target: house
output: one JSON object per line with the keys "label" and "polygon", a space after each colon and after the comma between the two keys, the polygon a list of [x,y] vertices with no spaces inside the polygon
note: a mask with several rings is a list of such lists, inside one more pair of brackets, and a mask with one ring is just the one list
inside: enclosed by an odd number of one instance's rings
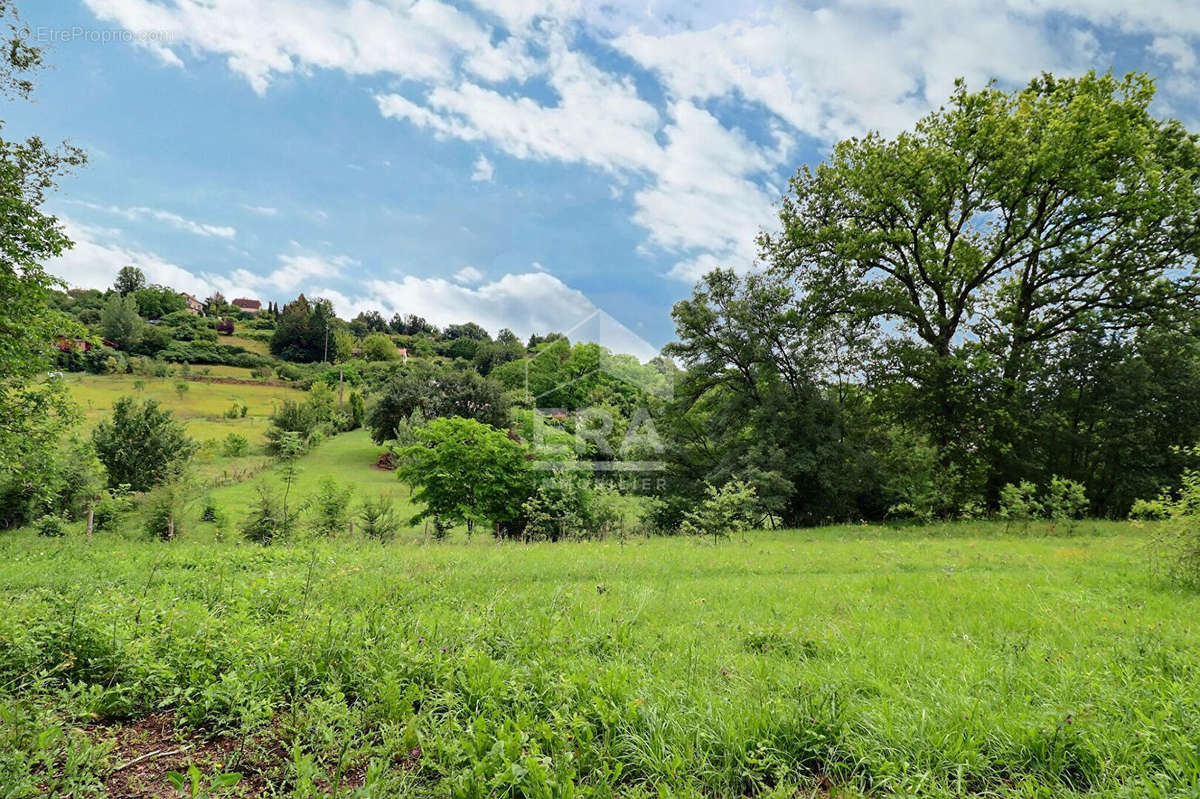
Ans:
{"label": "house", "polygon": [[205,304],[193,296],[187,293],[181,293],[181,296],[186,300],[186,309],[193,314],[202,315],[205,310]]}
{"label": "house", "polygon": [[254,299],[238,298],[233,300],[231,304],[246,314],[257,315],[261,310],[261,301]]}
{"label": "house", "polygon": [[93,347],[92,343],[82,338],[69,338],[65,336],[59,335],[55,337],[55,347],[62,352],[77,352],[88,353]]}

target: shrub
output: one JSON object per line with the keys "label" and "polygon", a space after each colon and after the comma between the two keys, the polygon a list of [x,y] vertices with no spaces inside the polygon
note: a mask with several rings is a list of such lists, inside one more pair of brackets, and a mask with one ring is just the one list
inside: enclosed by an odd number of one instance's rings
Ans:
{"label": "shrub", "polygon": [[223,439],[222,450],[222,454],[226,457],[232,458],[244,456],[249,452],[249,440],[244,436],[237,433],[231,432]]}
{"label": "shrub", "polygon": [[110,488],[125,484],[135,491],[144,491],[167,480],[195,453],[197,446],[186,434],[183,426],[170,411],[161,409],[156,401],[150,400],[139,402],[129,397],[122,397],[115,403],[111,419],[103,421],[94,429],[93,438],[97,456],[106,468]]}
{"label": "shrub", "polygon": [[354,490],[349,486],[342,486],[335,479],[324,477],[312,504],[313,514],[311,525],[314,533],[324,536],[333,536],[346,527],[349,519],[349,505]]}
{"label": "shrub", "polygon": [[96,531],[113,529],[118,521],[132,510],[135,502],[129,492],[129,486],[126,484],[104,491],[95,506],[93,514],[93,527]]}
{"label": "shrub", "polygon": [[379,332],[375,332],[367,336],[361,344],[361,351],[364,358],[369,361],[393,361],[399,358],[397,346],[387,334]]}
{"label": "shrub", "polygon": [[735,533],[743,533],[752,527],[762,517],[755,488],[741,480],[731,480],[718,489],[710,484],[706,486],[706,497],[696,510],[685,513],[680,530],[686,534],[712,536],[715,542],[717,538],[731,536]]}
{"label": "shrub", "polygon": [[204,497],[199,521],[213,523],[221,523],[223,516],[212,497]]}
{"label": "shrub", "polygon": [[38,519],[34,524],[34,528],[39,536],[52,537],[62,537],[66,535],[66,529],[65,522],[62,517],[57,515],[47,514]]}
{"label": "shrub", "polygon": [[1056,524],[1065,523],[1068,529],[1072,529],[1076,520],[1082,517],[1088,508],[1088,502],[1084,486],[1078,482],[1057,476],[1052,477],[1043,501],[1046,516]]}
{"label": "shrub", "polygon": [[248,408],[245,402],[240,399],[235,399],[230,408],[226,409],[223,413],[224,418],[230,419],[245,418],[248,412]]}
{"label": "shrub", "polygon": [[267,545],[288,538],[291,532],[293,524],[292,519],[286,514],[283,503],[277,494],[264,484],[259,484],[257,491],[257,498],[253,505],[250,513],[241,527],[242,534],[249,541],[263,545]]}
{"label": "shrub", "polygon": [[1037,487],[1029,481],[1022,481],[1017,484],[1007,483],[1002,489],[1000,495],[1000,517],[1006,520],[1006,532],[1011,526],[1014,522],[1020,523],[1022,532],[1027,531],[1032,520],[1039,517],[1043,511],[1043,505],[1037,498]]}
{"label": "shrub", "polygon": [[359,510],[359,517],[362,524],[362,531],[369,538],[383,542],[390,541],[396,534],[400,525],[399,521],[395,516],[392,498],[382,495],[372,499],[364,500]]}
{"label": "shrub", "polygon": [[[1180,487],[1175,491],[1165,491],[1153,501],[1136,503],[1135,508],[1141,515],[1162,518],[1151,540],[1152,570],[1166,580],[1186,588],[1200,589],[1200,470],[1186,469],[1182,475]],[[1200,454],[1199,447],[1184,451],[1194,455]]]}
{"label": "shrub", "polygon": [[522,506],[524,521],[523,537],[527,541],[556,541],[569,538],[588,538],[595,527],[591,515],[593,502],[591,492],[577,480],[569,475],[545,480],[539,484],[533,494]]}
{"label": "shrub", "polygon": [[148,502],[144,528],[145,533],[150,537],[163,541],[171,540],[179,536],[181,532],[178,522],[178,497],[174,487],[168,485],[160,488],[151,494]]}

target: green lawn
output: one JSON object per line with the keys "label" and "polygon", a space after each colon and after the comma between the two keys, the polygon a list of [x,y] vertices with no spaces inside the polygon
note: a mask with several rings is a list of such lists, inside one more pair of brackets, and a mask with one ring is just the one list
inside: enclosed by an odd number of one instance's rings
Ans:
{"label": "green lawn", "polygon": [[[857,796],[1197,796],[1200,789],[1200,596],[1171,591],[1147,579],[1141,546],[1147,531],[1129,524],[1086,523],[1071,535],[1004,535],[1001,525],[975,524],[899,531],[867,526],[749,534],[745,540],[650,539],[524,546],[478,538],[434,545],[409,536],[385,546],[354,538],[260,548],[193,523],[176,542],[158,543],[112,534],[49,540],[25,532],[0,536],[0,782],[5,796],[99,796],[100,786],[163,785],[163,772],[195,760],[205,773],[242,772],[236,794],[301,796],[624,797]],[[327,443],[305,461],[304,494],[320,463],[333,474],[355,475],[360,493],[387,489],[391,476],[362,467],[363,440],[347,435]],[[228,505],[245,499],[241,485],[219,495]],[[109,772],[149,752],[135,767]]]}

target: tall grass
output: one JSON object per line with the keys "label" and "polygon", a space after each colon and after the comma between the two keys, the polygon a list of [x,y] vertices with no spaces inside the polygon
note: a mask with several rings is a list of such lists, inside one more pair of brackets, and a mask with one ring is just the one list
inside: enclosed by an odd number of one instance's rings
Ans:
{"label": "tall grass", "polygon": [[[337,777],[342,795],[485,797],[812,795],[829,787],[846,795],[993,796],[1188,796],[1200,789],[1200,596],[1163,590],[1144,576],[1134,527],[1087,525],[1073,538],[1005,537],[994,524],[887,531],[867,527],[750,534],[747,542],[703,543],[688,539],[546,545],[377,543],[351,539],[267,548],[236,543],[134,541],[111,535],[50,540],[23,533],[0,539],[0,722],[0,781],[12,796],[36,796],[52,773],[61,792],[89,795],[110,765],[101,744],[71,731],[96,720],[131,720],[166,708],[188,727],[274,742],[275,765],[262,776],[284,795],[328,795]],[[354,768],[364,777],[350,786],[339,776]]]}

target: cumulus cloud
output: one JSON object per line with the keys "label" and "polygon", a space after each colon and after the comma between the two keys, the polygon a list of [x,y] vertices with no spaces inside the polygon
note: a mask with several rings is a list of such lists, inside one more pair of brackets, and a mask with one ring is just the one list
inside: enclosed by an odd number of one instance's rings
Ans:
{"label": "cumulus cloud", "polygon": [[[407,276],[392,280],[374,279],[362,283],[354,294],[332,287],[329,282],[356,262],[344,255],[325,256],[304,252],[279,254],[277,267],[264,276],[242,268],[228,275],[194,272],[154,253],[122,242],[122,231],[80,224],[66,217],[62,225],[76,246],[47,264],[49,271],[63,279],[70,287],[110,287],[122,266],[133,265],[143,269],[149,282],[160,283],[203,298],[218,290],[228,297],[244,296],[285,301],[298,293],[330,299],[339,315],[349,319],[363,310],[381,310],[386,315],[416,313],[441,326],[473,320],[494,333],[505,326],[524,338],[535,332],[574,331],[576,338],[598,341],[616,352],[633,354],[645,360],[657,354],[655,349],[600,309],[582,293],[545,272],[507,274],[495,281],[469,287],[439,278]],[[477,284],[485,277],[473,267],[464,267],[457,275]]]}
{"label": "cumulus cloud", "polygon": [[[953,0],[950,6],[901,0],[834,0],[813,5],[775,0],[724,2],[614,0],[603,4],[573,0],[125,0],[84,0],[98,16],[136,32],[167,32],[169,39],[155,38],[161,57],[181,63],[194,54],[216,54],[261,94],[278,79],[324,69],[380,78],[373,92],[380,114],[427,131],[436,138],[488,144],[513,158],[581,165],[601,171],[633,196],[632,221],[647,231],[643,248],[677,257],[672,275],[688,280],[711,265],[749,266],[754,258],[753,234],[774,220],[773,208],[798,140],[822,145],[870,130],[895,133],[944,101],[958,76],[976,88],[993,79],[1016,86],[1044,70],[1068,74],[1112,63],[1097,35],[1142,37],[1147,51],[1165,65],[1162,104],[1194,115],[1200,6],[1192,0],[1165,0],[1136,4],[1116,0]],[[769,135],[745,136],[731,121],[753,116],[764,120]],[[638,82],[620,60],[588,55],[590,40],[638,65]],[[491,163],[480,155],[472,179],[491,180]],[[646,90],[646,73],[658,84]]]}
{"label": "cumulus cloud", "polygon": [[483,273],[478,269],[473,266],[468,265],[457,271],[454,276],[457,282],[465,284],[472,284],[481,282],[484,277]]}
{"label": "cumulus cloud", "polygon": [[210,281],[153,253],[114,241],[120,232],[77,223],[65,217],[62,221],[67,236],[76,244],[61,256],[46,263],[48,271],[63,279],[70,287],[86,287],[105,288],[111,285],[122,266],[132,265],[142,269],[150,283],[159,283],[202,297],[212,289]]}
{"label": "cumulus cloud", "polygon": [[482,153],[477,159],[473,166],[473,171],[470,179],[475,182],[491,182],[494,177],[494,165]]}

